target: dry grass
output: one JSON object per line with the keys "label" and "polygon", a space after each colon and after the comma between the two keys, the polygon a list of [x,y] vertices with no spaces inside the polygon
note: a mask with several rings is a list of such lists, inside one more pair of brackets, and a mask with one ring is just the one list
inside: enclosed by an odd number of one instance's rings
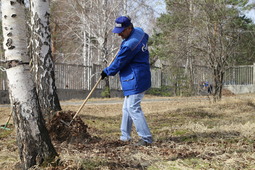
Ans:
{"label": "dry grass", "polygon": [[[114,169],[114,167],[119,167],[119,169],[147,169],[151,170],[164,169],[230,169],[255,169],[255,147],[254,143],[255,137],[255,119],[254,115],[255,109],[255,94],[244,95],[228,96],[223,97],[222,101],[215,103],[210,102],[207,97],[183,97],[171,98],[146,96],[142,106],[156,143],[149,147],[119,146],[112,145],[113,142],[118,140],[119,136],[119,129],[121,117],[122,99],[117,98],[111,99],[92,99],[81,111],[80,116],[89,127],[89,132],[104,141],[104,145],[96,144],[89,148],[81,148],[58,146],[59,150],[62,167],[73,169]],[[18,155],[17,148],[15,144],[15,133],[0,130],[0,166],[11,170],[18,161]],[[82,101],[64,101],[62,106],[63,110],[68,110],[77,111]],[[2,115],[0,121],[3,124],[6,120],[10,111],[8,107],[6,108],[0,107],[0,114]],[[139,139],[134,130],[133,134],[134,140]]]}

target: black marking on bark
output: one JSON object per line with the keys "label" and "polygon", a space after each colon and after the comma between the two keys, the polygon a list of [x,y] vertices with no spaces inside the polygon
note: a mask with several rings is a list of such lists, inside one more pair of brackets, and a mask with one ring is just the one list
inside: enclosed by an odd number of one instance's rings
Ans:
{"label": "black marking on bark", "polygon": [[46,12],[45,15],[46,18],[49,18],[50,17],[50,13]]}
{"label": "black marking on bark", "polygon": [[12,35],[12,32],[10,32],[6,35],[9,37],[13,36]]}
{"label": "black marking on bark", "polygon": [[5,30],[8,30],[8,27],[4,27]]}
{"label": "black marking on bark", "polygon": [[8,18],[7,17],[7,15],[4,15],[4,19]]}
{"label": "black marking on bark", "polygon": [[14,18],[18,15],[15,14],[12,14],[11,17]]}
{"label": "black marking on bark", "polygon": [[11,38],[8,38],[7,41],[6,45],[9,50],[10,48],[10,50],[15,48],[16,47],[12,45],[13,42]]}
{"label": "black marking on bark", "polygon": [[18,66],[20,63],[18,60],[11,60],[10,62],[9,60],[8,67],[10,68]]}
{"label": "black marking on bark", "polygon": [[10,50],[15,48],[15,46],[11,46],[7,48],[10,49]]}
{"label": "black marking on bark", "polygon": [[10,5],[14,5],[16,3],[14,1],[10,1]]}
{"label": "black marking on bark", "polygon": [[8,38],[6,44],[6,45],[9,49],[10,46],[12,46],[12,42],[13,42],[11,38]]}
{"label": "black marking on bark", "polygon": [[[17,60],[9,60],[11,61],[7,61],[7,66],[8,68],[15,67],[19,65],[27,65],[30,63],[28,62],[24,62]],[[23,112],[25,112],[24,110]]]}
{"label": "black marking on bark", "polygon": [[24,4],[24,0],[17,0],[18,3],[23,4]]}

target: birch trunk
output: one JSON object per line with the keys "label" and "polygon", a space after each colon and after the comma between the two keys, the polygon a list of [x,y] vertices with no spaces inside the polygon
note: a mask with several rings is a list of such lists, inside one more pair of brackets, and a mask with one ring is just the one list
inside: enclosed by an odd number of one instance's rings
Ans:
{"label": "birch trunk", "polygon": [[49,22],[50,13],[49,12],[49,0],[30,0],[31,12],[31,17],[32,33],[31,37],[32,39],[32,52],[33,64],[33,70],[35,78],[37,92],[41,109],[44,116],[50,116],[51,112],[54,111],[61,110],[60,104],[56,90],[55,81],[54,64],[52,59],[51,46],[51,36]]}
{"label": "birch trunk", "polygon": [[[105,61],[104,67],[107,67],[108,65],[107,60],[108,62],[108,53],[107,46],[108,42],[107,29],[107,23],[105,22],[103,22],[103,28],[101,28],[102,32],[101,31],[101,35],[103,35],[101,48],[101,55],[106,62]],[[109,98],[111,97],[110,92],[110,85],[109,78],[106,78],[105,80],[104,78],[105,84],[103,91],[104,94],[101,96]],[[103,0],[103,8],[102,7],[103,11],[103,18],[107,18],[107,14],[108,15],[106,10],[103,10],[108,8],[107,7],[107,0]]]}
{"label": "birch trunk", "polygon": [[27,33],[25,21],[25,13],[24,2],[19,0],[4,0],[2,3],[2,23],[4,40],[3,44],[5,52],[5,57],[8,62],[8,67],[6,71],[9,84],[10,99],[12,104],[12,110],[13,118],[17,133],[17,140],[22,167],[24,170],[37,164],[39,165],[45,161],[53,159],[57,154],[52,144],[46,128],[44,122],[40,109],[37,96],[28,63],[29,59],[27,52],[27,40],[26,33]]}

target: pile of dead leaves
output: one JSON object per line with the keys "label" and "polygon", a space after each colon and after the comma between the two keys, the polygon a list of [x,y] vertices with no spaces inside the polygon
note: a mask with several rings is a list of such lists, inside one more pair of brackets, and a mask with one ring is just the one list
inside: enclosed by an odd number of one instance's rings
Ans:
{"label": "pile of dead leaves", "polygon": [[222,89],[222,95],[225,96],[235,96],[235,94],[229,90],[227,89]]}
{"label": "pile of dead leaves", "polygon": [[[83,143],[89,140],[91,137],[87,130],[89,128],[88,127],[82,120],[79,116],[76,116],[74,120],[72,122],[72,119],[75,114],[75,112],[69,111],[59,111],[61,112],[57,112],[48,124],[47,127],[52,140],[60,143],[65,142],[69,144],[79,143]],[[70,121],[72,123],[69,125]]]}

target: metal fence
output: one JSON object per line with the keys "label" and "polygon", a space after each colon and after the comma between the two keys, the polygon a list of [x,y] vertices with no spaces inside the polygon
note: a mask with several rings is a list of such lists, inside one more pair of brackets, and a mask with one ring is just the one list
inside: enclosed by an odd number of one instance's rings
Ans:
{"label": "metal fence", "polygon": [[254,75],[255,68],[254,70],[255,65],[246,65],[244,66],[240,66],[230,67],[230,68],[226,70],[224,80],[224,85],[250,85],[255,84],[254,79],[255,81],[254,77],[255,73]]}
{"label": "metal fence", "polygon": [[[77,65],[69,64],[65,64],[57,63],[55,67],[55,76],[56,84],[57,88],[62,89],[80,89],[89,90],[93,87],[96,82],[100,77],[100,74],[102,70],[103,69],[101,65],[97,65],[95,64],[92,66]],[[153,69],[151,70],[152,78],[152,87],[156,88],[160,88],[163,85],[168,85],[163,81],[162,80],[162,73],[161,69]],[[113,76],[115,77],[110,76],[109,79],[110,88],[113,89],[120,90],[121,88],[120,82],[119,80],[119,76]],[[105,86],[105,82],[101,81],[97,88],[101,89]]]}
{"label": "metal fence", "polygon": [[[71,64],[55,63],[55,83],[58,89],[67,89],[90,90],[94,85],[99,78],[102,70],[102,66],[94,64],[93,66],[88,66]],[[224,85],[250,85],[255,84],[255,80],[254,76],[255,76],[254,70],[255,65],[247,65],[245,66],[239,66],[231,67],[226,71],[224,79]],[[159,68],[151,68],[152,80],[152,88],[159,88],[163,86],[172,86],[173,74],[169,71],[165,71],[165,69]],[[207,81],[210,83],[213,83],[213,76],[212,72],[208,67],[202,66],[195,66],[193,72],[194,70],[194,84],[199,84],[200,82]],[[119,76],[109,77],[110,88],[119,90],[121,87],[119,80]],[[4,71],[0,71],[0,90],[7,90],[7,84],[6,75]],[[104,86],[105,81],[101,81],[98,87],[101,90]]]}
{"label": "metal fence", "polygon": [[79,65],[69,64],[55,64],[55,81],[57,88],[62,89],[90,89],[91,85],[87,80],[88,80],[92,77],[90,76],[92,68],[93,67]]}
{"label": "metal fence", "polygon": [[[56,85],[58,89],[74,89],[85,90],[89,90],[95,85],[96,81],[100,78],[100,74],[103,68],[99,65],[94,64],[93,66],[89,66],[79,65],[69,64],[57,63],[55,66],[55,77]],[[115,89],[120,89],[120,85],[119,80],[117,76],[109,78],[110,88]],[[97,88],[101,90],[104,86],[105,81],[101,81],[98,86]]]}

